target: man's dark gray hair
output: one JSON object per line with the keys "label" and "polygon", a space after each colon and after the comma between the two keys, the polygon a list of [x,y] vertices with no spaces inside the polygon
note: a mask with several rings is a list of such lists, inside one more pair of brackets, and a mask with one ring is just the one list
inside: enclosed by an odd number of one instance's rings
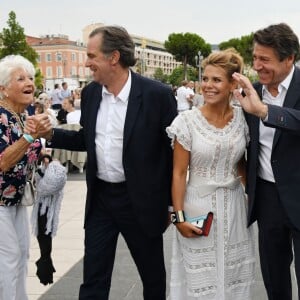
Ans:
{"label": "man's dark gray hair", "polygon": [[134,66],[136,62],[135,53],[135,45],[132,39],[128,33],[123,27],[115,26],[102,26],[104,27],[99,27],[95,29],[90,33],[89,38],[93,37],[96,35],[100,35],[102,38],[102,42],[99,50],[105,54],[110,55],[115,50],[119,51],[120,55],[120,63],[123,67],[127,67]]}
{"label": "man's dark gray hair", "polygon": [[296,60],[299,53],[299,41],[297,35],[293,31],[287,24],[283,23],[274,24],[267,27],[263,29],[259,30],[254,33],[253,42],[263,46],[271,47],[275,50],[278,56],[280,61],[282,61],[290,55],[294,54],[294,61]]}

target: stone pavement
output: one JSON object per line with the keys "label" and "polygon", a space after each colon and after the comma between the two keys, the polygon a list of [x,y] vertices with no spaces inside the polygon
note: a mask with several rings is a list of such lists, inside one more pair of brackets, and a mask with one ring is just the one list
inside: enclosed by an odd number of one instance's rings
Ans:
{"label": "stone pavement", "polygon": [[[56,272],[54,275],[54,284],[46,286],[41,284],[35,274],[36,270],[35,262],[39,257],[39,248],[36,240],[33,236],[31,240],[30,257],[28,268],[28,278],[27,285],[29,300],[74,300],[78,299],[78,292],[82,277],[83,239],[84,241],[83,221],[86,187],[83,174],[69,174],[67,183],[64,190],[64,197],[61,210],[59,228],[56,236],[53,240],[53,245],[52,256]],[[142,300],[142,288],[136,268],[130,255],[124,240],[120,238],[118,244],[116,259],[113,275],[110,300]],[[167,273],[167,282],[169,282],[169,266],[171,251],[171,246],[172,226],[170,226],[164,236],[165,246],[165,258]],[[267,300],[262,281],[258,262],[257,264],[256,279],[256,284],[254,300]],[[296,291],[294,288],[294,300],[297,300]]]}

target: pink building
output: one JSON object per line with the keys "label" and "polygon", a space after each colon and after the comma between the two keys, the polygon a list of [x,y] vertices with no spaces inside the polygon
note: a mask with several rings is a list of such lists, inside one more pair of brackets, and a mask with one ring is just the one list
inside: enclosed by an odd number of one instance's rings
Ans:
{"label": "pink building", "polygon": [[87,82],[91,80],[90,72],[88,68],[85,68],[86,52],[86,47],[83,43],[69,40],[68,36],[59,34],[60,35],[48,35],[38,38],[36,37],[26,36],[26,41],[38,54],[38,65],[44,78],[44,87],[46,91],[52,90],[55,83],[61,83],[64,81],[68,82],[69,89],[73,89],[84,86]]}

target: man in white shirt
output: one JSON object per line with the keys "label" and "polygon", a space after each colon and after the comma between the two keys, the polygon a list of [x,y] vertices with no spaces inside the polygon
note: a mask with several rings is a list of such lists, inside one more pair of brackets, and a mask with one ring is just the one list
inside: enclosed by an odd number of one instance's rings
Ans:
{"label": "man in white shirt", "polygon": [[125,29],[115,26],[104,26],[96,29],[89,35],[86,66],[92,71],[94,80],[82,90],[81,101],[81,129],[77,132],[54,128],[53,134],[48,134],[48,144],[55,148],[63,148],[76,151],[87,151],[87,193],[85,227],[84,279],[80,289],[79,300],[97,299],[108,300],[117,241],[120,232],[126,241],[138,269],[143,285],[144,300],[166,300],[166,276],[163,251],[163,234],[169,223],[168,206],[171,202],[172,150],[165,129],[177,115],[175,97],[169,87],[158,82],[141,76],[131,71],[130,67],[135,65],[136,61],[133,41]]}
{"label": "man in white shirt", "polygon": [[185,110],[189,110],[192,104],[192,101],[194,93],[189,87],[189,83],[187,80],[183,80],[182,83],[182,84],[177,90],[177,109],[179,113],[185,111]]}
{"label": "man in white shirt", "polygon": [[71,92],[68,88],[68,86],[67,82],[63,82],[62,84],[61,95],[61,96],[64,98],[62,99],[67,98],[71,97]]}
{"label": "man in white shirt", "polygon": [[57,82],[54,86],[54,90],[52,91],[51,96],[52,109],[57,110],[61,109],[62,107],[62,102],[64,98],[62,97],[61,92],[60,86]]}
{"label": "man in white shirt", "polygon": [[248,79],[238,73],[233,76],[242,87],[246,96],[244,98],[238,91],[235,95],[246,112],[246,116],[250,132],[250,143],[247,152],[247,183],[246,190],[249,200],[248,225],[257,220],[259,232],[259,247],[262,275],[269,299],[277,300],[281,299],[292,300],[291,269],[294,253],[295,261],[295,271],[297,279],[299,299],[300,299],[300,204],[299,198],[300,192],[300,162],[299,158],[300,148],[300,69],[294,65],[296,59],[299,52],[299,39],[288,25],[282,23],[269,26],[254,33],[253,68],[257,71],[259,82],[254,85],[255,91]]}

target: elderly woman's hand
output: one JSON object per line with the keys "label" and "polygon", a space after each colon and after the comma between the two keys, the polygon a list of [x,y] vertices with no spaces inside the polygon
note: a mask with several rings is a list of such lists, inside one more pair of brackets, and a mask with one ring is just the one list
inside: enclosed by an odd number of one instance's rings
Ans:
{"label": "elderly woman's hand", "polygon": [[26,121],[26,125],[24,131],[26,133],[30,134],[34,137],[36,138],[41,137],[45,137],[49,135],[49,132],[53,131],[52,130],[52,126],[48,114],[44,113],[43,114],[39,114],[27,117]]}

